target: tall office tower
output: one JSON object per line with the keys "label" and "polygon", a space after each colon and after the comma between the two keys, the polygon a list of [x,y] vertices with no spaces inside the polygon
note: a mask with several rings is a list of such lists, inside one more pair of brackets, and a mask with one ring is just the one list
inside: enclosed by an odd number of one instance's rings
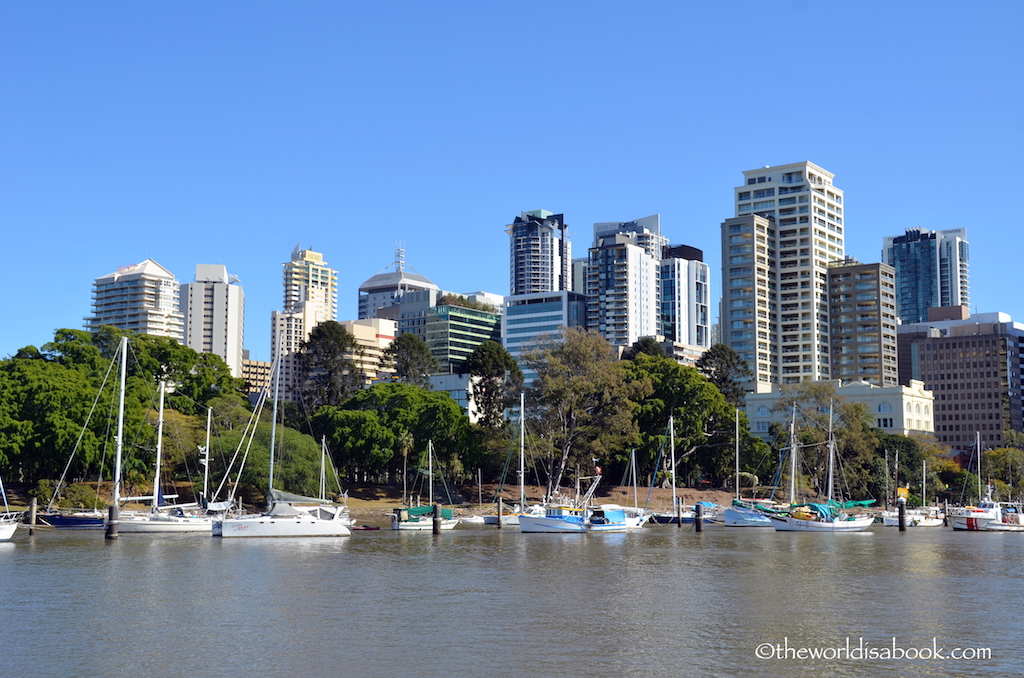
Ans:
{"label": "tall office tower", "polygon": [[722,223],[722,287],[721,322],[723,341],[746,359],[755,376],[751,388],[761,388],[772,383],[790,383],[831,378],[827,285],[828,262],[844,258],[843,192],[832,184],[833,174],[809,162],[744,171],[745,183],[734,189],[737,216]]}
{"label": "tall office tower", "polygon": [[660,267],[660,288],[662,332],[666,340],[674,343],[705,348],[710,347],[709,278],[709,267],[703,260],[703,251],[684,245],[664,247]]}
{"label": "tall office tower", "polygon": [[907,229],[904,236],[884,237],[882,257],[884,262],[894,267],[896,274],[897,308],[898,316],[903,323],[915,323],[927,321],[929,307],[969,306],[968,246],[966,228],[939,231],[932,231],[917,229]]}
{"label": "tall office tower", "polygon": [[337,298],[337,273],[324,262],[322,254],[296,246],[293,251],[291,261],[283,265],[284,311],[272,311],[271,346],[271,361],[277,360],[279,336],[281,356],[281,400],[296,401],[300,375],[298,368],[297,355],[315,327],[321,323],[336,318]]}
{"label": "tall office tower", "polygon": [[920,379],[934,395],[935,439],[954,449],[971,449],[979,437],[983,447],[994,448],[1005,445],[1007,431],[1024,432],[1024,401],[1022,395],[1024,368],[1024,323],[1014,322],[1008,314],[998,312],[969,315],[965,306],[930,308],[928,320],[922,322],[898,326],[900,382],[906,384]]}
{"label": "tall office tower", "polygon": [[94,280],[92,297],[93,315],[85,319],[85,328],[91,332],[95,332],[104,325],[151,335],[169,337],[181,342],[183,338],[184,321],[179,309],[179,283],[170,272],[151,259],[139,264],[121,267],[114,272]]}
{"label": "tall office tower", "polygon": [[510,292],[512,296],[570,289],[572,285],[571,272],[571,246],[563,214],[556,215],[545,210],[522,212],[506,230],[510,237]]}
{"label": "tall office tower", "polygon": [[420,291],[430,291],[440,294],[440,288],[418,272],[407,270],[405,262],[405,249],[400,247],[396,251],[396,258],[393,264],[364,282],[359,288],[358,307],[358,319],[365,319],[390,316],[379,313],[380,309],[397,305],[403,303],[409,294]]}
{"label": "tall office tower", "polygon": [[629,347],[642,337],[662,336],[659,279],[659,266],[663,250],[668,241],[660,233],[660,215],[655,215],[630,222],[611,222],[594,224],[594,243],[589,252],[586,281],[587,309],[587,327],[600,332],[612,345]]}
{"label": "tall office tower", "polygon": [[831,319],[832,378],[844,381],[865,381],[876,386],[889,387],[898,385],[895,270],[890,266],[882,263],[862,264],[848,256],[845,260],[834,262],[829,271],[829,296]]}
{"label": "tall office tower", "polygon": [[522,361],[522,355],[537,345],[542,336],[556,336],[566,327],[586,327],[587,299],[583,294],[564,290],[506,297],[501,330],[502,344],[523,369],[525,382],[528,386],[536,376],[536,372],[528,371]]}
{"label": "tall office tower", "polygon": [[200,353],[212,353],[220,356],[228,366],[235,378],[243,378],[244,306],[244,292],[236,277],[229,275],[225,266],[200,264],[196,266],[195,282],[180,285],[180,300],[184,318],[185,345]]}

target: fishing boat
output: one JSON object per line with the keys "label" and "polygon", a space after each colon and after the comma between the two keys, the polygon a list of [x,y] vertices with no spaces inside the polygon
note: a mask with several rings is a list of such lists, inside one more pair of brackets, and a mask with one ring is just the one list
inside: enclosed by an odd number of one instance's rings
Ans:
{"label": "fishing boat", "polygon": [[590,508],[589,503],[602,477],[598,472],[586,494],[579,501],[572,504],[553,503],[546,506],[542,515],[521,515],[519,519],[520,531],[524,533],[552,533],[623,532],[630,529],[625,509],[618,505],[603,505],[596,508]]}
{"label": "fishing boat", "polygon": [[281,334],[279,332],[277,358],[275,362],[274,397],[272,412],[267,499],[269,503],[268,511],[258,515],[224,516],[212,523],[212,535],[224,538],[282,537],[339,537],[352,535],[348,525],[348,514],[340,507],[330,506],[320,499],[288,493],[274,488],[274,469],[281,354]]}
{"label": "fishing boat", "polygon": [[[834,480],[834,442],[831,426],[832,417],[830,407],[828,450],[828,480],[827,503],[809,503],[792,505],[788,513],[767,514],[776,531],[797,532],[860,532],[868,529],[875,519],[869,515],[849,516],[838,510],[832,499],[832,492]],[[796,496],[796,487],[798,447],[795,436],[795,406],[790,431],[790,491],[791,503]]]}
{"label": "fishing boat", "polygon": [[978,495],[979,499],[977,507],[972,505],[950,508],[947,515],[948,521],[954,531],[985,531],[991,523],[1002,524],[1003,510],[1001,503],[994,500],[992,495],[994,489],[991,484],[987,484],[984,496],[982,496],[980,458],[980,434],[977,434],[975,450],[977,461]]}
{"label": "fishing boat", "polygon": [[[429,500],[427,506],[396,508],[390,515],[392,529],[403,531],[425,531],[433,529],[433,451],[432,442],[428,442],[428,470]],[[451,530],[460,522],[460,518],[455,517],[453,509],[442,509],[439,528],[443,530]]]}

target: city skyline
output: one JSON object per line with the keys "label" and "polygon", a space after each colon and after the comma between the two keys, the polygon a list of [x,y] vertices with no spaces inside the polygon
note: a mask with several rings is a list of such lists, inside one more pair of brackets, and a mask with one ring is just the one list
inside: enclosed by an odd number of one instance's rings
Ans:
{"label": "city skyline", "polygon": [[[229,6],[65,6],[56,12],[29,5],[4,6],[0,54],[10,66],[0,78],[12,104],[0,112],[8,137],[0,172],[0,214],[8,240],[2,268],[9,312],[19,320],[0,327],[0,356],[49,342],[56,328],[83,328],[94,278],[150,258],[188,284],[197,264],[224,264],[246,289],[246,346],[254,360],[270,358],[270,312],[280,308],[281,267],[296,242],[321,253],[338,272],[338,319],[355,319],[358,285],[391,263],[399,242],[410,266],[448,291],[508,293],[508,223],[513,214],[540,209],[564,215],[577,254],[587,247],[591,226],[658,213],[669,242],[699,248],[711,267],[712,308],[721,292],[718,226],[736,210],[731,188],[752,168],[809,161],[828,169],[848,196],[845,253],[867,263],[878,261],[883,238],[915,228],[939,231],[967,227],[971,243],[971,309],[1024,318],[1024,305],[1000,286],[1023,243],[1011,190],[990,192],[982,202],[955,199],[981,175],[1011,177],[1021,150],[1022,86],[1014,71],[1024,54],[1011,29],[1024,19],[1024,7],[1009,2],[977,9],[943,2],[887,8],[883,22],[871,6],[814,6],[796,0],[783,12],[777,7],[687,7],[664,3],[633,9],[598,3],[582,16],[570,6],[473,7],[472,13],[398,4],[394,9],[307,4],[301,11],[267,5],[239,11]],[[811,114],[784,106],[737,106],[804,62],[823,64]],[[733,45],[773,34],[781,44],[802,45],[801,36],[829,25],[843,26],[825,47],[801,47],[799,59],[779,53],[760,61]],[[508,52],[503,46],[539,28],[559,36],[559,55]],[[597,35],[642,41],[644,50],[607,50]],[[792,134],[790,124],[822,118],[821,134]],[[435,41],[440,30],[456,30],[462,41]],[[529,96],[551,105],[526,106]]]}

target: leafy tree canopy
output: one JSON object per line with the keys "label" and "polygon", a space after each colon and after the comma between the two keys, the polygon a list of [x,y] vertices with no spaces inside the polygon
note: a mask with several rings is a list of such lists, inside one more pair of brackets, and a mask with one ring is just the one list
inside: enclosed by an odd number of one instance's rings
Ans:
{"label": "leafy tree canopy", "polygon": [[388,365],[403,382],[425,388],[429,386],[429,375],[437,373],[440,368],[438,361],[431,353],[427,345],[423,339],[414,333],[408,332],[399,335],[382,353],[382,365]]}
{"label": "leafy tree canopy", "polygon": [[703,374],[722,392],[728,402],[737,407],[742,406],[745,394],[741,383],[752,378],[752,373],[747,363],[730,347],[721,343],[714,345],[697,360],[696,367]]}
{"label": "leafy tree canopy", "polygon": [[540,460],[547,470],[547,493],[550,497],[557,491],[568,466],[576,463],[587,472],[593,471],[596,459],[611,460],[613,451],[620,450],[636,438],[636,425],[632,417],[633,401],[645,397],[650,391],[650,384],[640,381],[628,381],[624,366],[616,360],[612,346],[599,333],[567,327],[559,337],[540,337],[537,347],[524,354],[523,363],[538,375],[527,392],[528,418],[535,422],[535,428],[549,445]]}

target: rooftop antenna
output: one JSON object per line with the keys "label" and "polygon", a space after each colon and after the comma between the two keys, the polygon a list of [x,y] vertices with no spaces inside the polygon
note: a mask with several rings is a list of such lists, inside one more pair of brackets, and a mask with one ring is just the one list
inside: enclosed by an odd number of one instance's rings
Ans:
{"label": "rooftop antenna", "polygon": [[405,250],[402,241],[396,241],[396,259],[395,261],[396,271],[400,272],[404,272],[405,256]]}

